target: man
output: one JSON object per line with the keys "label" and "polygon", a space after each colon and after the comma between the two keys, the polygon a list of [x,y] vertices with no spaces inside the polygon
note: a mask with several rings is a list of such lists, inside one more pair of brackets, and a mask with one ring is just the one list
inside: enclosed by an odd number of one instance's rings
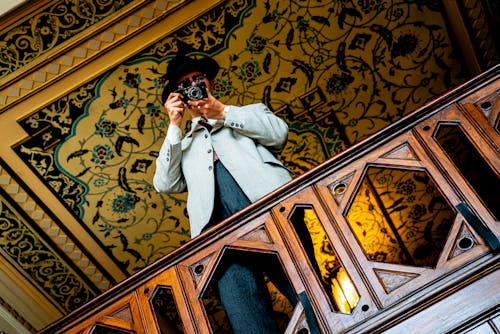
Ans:
{"label": "man", "polygon": [[[157,159],[154,180],[155,189],[160,192],[175,193],[188,191],[187,209],[190,221],[191,236],[196,237],[204,230],[237,212],[290,180],[290,173],[273,154],[283,148],[288,136],[288,125],[275,115],[262,103],[253,104],[241,107],[225,105],[211,94],[214,79],[219,69],[217,62],[209,57],[198,59],[180,55],[170,61],[166,75],[168,82],[162,96],[170,121],[166,137]],[[235,333],[278,333],[277,326],[272,314],[268,293],[261,277],[252,263],[243,259],[228,265],[217,279],[218,288],[222,303]],[[186,109],[192,119],[190,130],[182,139],[181,122]],[[199,89],[204,84],[207,88],[206,98],[187,100],[193,89],[195,97],[205,96]]]}

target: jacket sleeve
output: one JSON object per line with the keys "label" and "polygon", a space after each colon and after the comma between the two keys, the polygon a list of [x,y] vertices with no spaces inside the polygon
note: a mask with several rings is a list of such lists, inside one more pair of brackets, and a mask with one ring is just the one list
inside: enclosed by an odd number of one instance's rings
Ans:
{"label": "jacket sleeve", "polygon": [[158,158],[156,160],[156,168],[153,180],[153,184],[157,192],[172,193],[178,193],[186,191],[186,183],[182,172],[181,163],[182,154],[181,143],[171,144],[168,138],[166,138],[160,150]]}
{"label": "jacket sleeve", "polygon": [[278,117],[265,105],[260,103],[240,107],[232,106],[228,106],[225,113],[225,117],[224,126],[232,128],[236,132],[253,139],[258,143],[268,148],[274,152],[279,152],[284,146],[286,142],[288,134],[288,125],[282,119]]}

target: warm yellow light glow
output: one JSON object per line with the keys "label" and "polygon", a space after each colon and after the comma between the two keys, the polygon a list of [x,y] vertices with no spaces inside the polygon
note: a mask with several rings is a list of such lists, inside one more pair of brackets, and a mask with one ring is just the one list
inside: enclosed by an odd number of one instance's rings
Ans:
{"label": "warm yellow light glow", "polygon": [[456,215],[430,176],[424,171],[405,169],[374,167],[369,167],[347,212],[346,217],[358,241],[370,261],[426,267],[435,267],[446,242],[448,234]]}
{"label": "warm yellow light glow", "polygon": [[352,309],[353,308],[357,305],[357,304],[359,300],[359,296],[351,280],[343,268],[340,268],[340,269],[337,275],[337,279],[339,282],[342,290]]}
{"label": "warm yellow light glow", "polygon": [[[322,275],[321,279],[325,281],[329,279],[325,278],[330,276],[331,284],[331,296],[338,311],[346,314],[350,314],[359,301],[359,296],[351,280],[342,266],[336,259],[336,255],[332,252],[325,252],[321,250],[325,240],[328,240],[316,214],[313,209],[304,209],[304,219],[314,245],[314,254]],[[336,268],[329,272],[333,269],[327,265],[332,263]]]}
{"label": "warm yellow light glow", "polygon": [[347,299],[346,299],[342,289],[340,286],[339,282],[335,279],[336,280],[332,280],[332,290],[333,298],[335,302],[337,309],[341,312],[346,314],[350,314],[351,312],[351,307]]}

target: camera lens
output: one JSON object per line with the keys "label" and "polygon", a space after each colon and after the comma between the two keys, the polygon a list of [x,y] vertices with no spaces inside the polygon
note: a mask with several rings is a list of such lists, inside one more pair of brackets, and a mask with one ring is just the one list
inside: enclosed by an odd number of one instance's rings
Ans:
{"label": "camera lens", "polygon": [[195,101],[203,98],[203,93],[201,89],[197,86],[193,86],[186,89],[186,94],[189,100]]}

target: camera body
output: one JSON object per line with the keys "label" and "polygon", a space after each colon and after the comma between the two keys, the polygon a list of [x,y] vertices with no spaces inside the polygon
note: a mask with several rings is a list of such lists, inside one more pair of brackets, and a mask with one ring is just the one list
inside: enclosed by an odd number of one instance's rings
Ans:
{"label": "camera body", "polygon": [[189,100],[190,101],[195,101],[203,99],[208,97],[206,84],[202,81],[198,81],[195,85],[191,85],[184,88],[181,88],[175,91],[176,93],[180,93],[182,96],[181,100],[187,105]]}

